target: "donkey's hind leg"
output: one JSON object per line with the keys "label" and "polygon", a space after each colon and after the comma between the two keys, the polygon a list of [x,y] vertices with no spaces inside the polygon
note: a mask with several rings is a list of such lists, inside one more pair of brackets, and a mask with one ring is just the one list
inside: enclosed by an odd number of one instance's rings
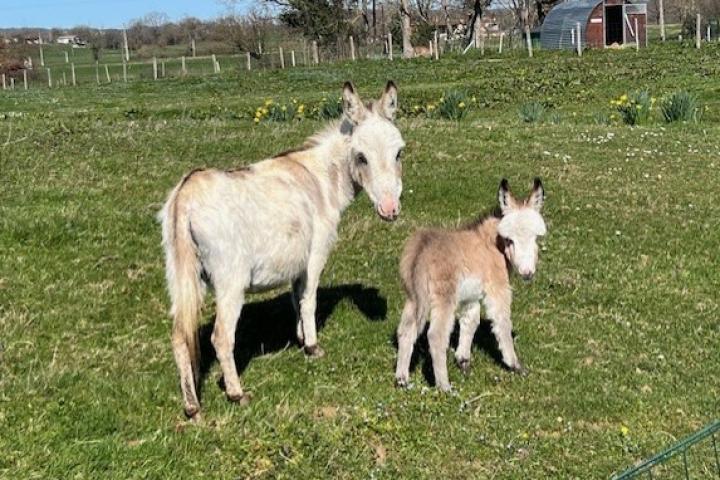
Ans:
{"label": "donkey's hind leg", "polygon": [[451,302],[445,301],[432,307],[430,326],[427,334],[430,352],[432,359],[436,386],[441,390],[446,392],[451,390],[451,386],[448,378],[447,363],[447,351],[451,334],[454,326],[454,306]]}
{"label": "donkey's hind leg", "polygon": [[236,286],[226,290],[218,291],[217,306],[217,311],[213,333],[211,338],[217,357],[222,369],[226,396],[230,401],[245,403],[250,399],[244,394],[238,377],[234,355],[235,335],[237,323],[240,317],[244,299],[244,292],[242,288]]}
{"label": "donkey's hind leg", "polygon": [[401,316],[401,320],[397,330],[398,352],[398,356],[396,370],[396,385],[399,387],[407,387],[409,384],[409,368],[415,342],[425,322],[424,318],[417,318],[417,310],[416,303],[409,299],[407,299]]}
{"label": "donkey's hind leg", "polygon": [[200,409],[200,405],[196,391],[197,372],[193,371],[190,352],[185,336],[181,329],[174,328],[172,334],[172,343],[174,355],[179,372],[181,389],[184,403],[184,411],[187,417],[193,419],[197,419]]}
{"label": "donkey's hind leg", "polygon": [[458,346],[455,352],[455,357],[458,365],[464,373],[468,372],[471,360],[471,348],[473,339],[478,326],[480,322],[480,306],[479,302],[473,302],[465,306],[461,312],[459,320],[460,328]]}

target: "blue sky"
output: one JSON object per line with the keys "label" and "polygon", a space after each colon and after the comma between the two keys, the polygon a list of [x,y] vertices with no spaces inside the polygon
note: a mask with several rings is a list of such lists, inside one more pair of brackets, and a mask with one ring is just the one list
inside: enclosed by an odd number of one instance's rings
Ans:
{"label": "blue sky", "polygon": [[[187,16],[193,16],[203,19],[212,19],[226,12],[228,8],[218,0],[0,0],[0,28],[15,27],[53,27],[66,28],[82,24],[102,28],[119,27],[150,12],[165,12],[173,21]],[[258,3],[251,1],[240,2],[240,8],[247,8],[248,4]]]}

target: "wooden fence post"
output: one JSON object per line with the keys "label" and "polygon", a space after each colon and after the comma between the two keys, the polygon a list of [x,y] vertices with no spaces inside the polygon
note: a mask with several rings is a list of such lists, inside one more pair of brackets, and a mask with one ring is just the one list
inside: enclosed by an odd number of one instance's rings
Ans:
{"label": "wooden fence post", "polygon": [[65,61],[65,63],[69,63],[69,55],[67,51],[64,51]]}
{"label": "wooden fence post", "polygon": [[76,86],[76,80],[75,67],[74,63],[75,62],[71,63],[71,75],[72,85],[75,86]]}
{"label": "wooden fence post", "polygon": [[48,82],[49,89],[50,88],[52,88],[52,80],[51,69],[49,68],[47,68]]}
{"label": "wooden fence post", "polygon": [[99,61],[96,61],[96,81],[97,85],[100,85],[100,81],[99,66]]}
{"label": "wooden fence post", "polygon": [[527,48],[529,57],[532,58],[533,56],[533,49],[531,35],[529,26],[525,25],[525,32]]}
{"label": "wooden fence post", "polygon": [[313,59],[315,65],[319,64],[319,55],[317,41],[313,41],[312,45],[313,55]]}
{"label": "wooden fence post", "polygon": [[129,62],[129,47],[128,42],[127,33],[126,29],[123,29],[123,40],[124,54],[124,58],[125,62]]}
{"label": "wooden fence post", "polygon": [[636,17],[634,20],[634,26],[635,32],[634,30],[635,35],[636,51],[639,51],[640,47],[639,31],[638,26],[638,20]]}
{"label": "wooden fence post", "polygon": [[153,57],[153,64],[152,62],[153,70],[153,79],[156,80],[158,79],[158,69],[157,58],[155,57]]}
{"label": "wooden fence post", "polygon": [[500,54],[502,54],[503,49],[504,37],[504,32],[501,32],[500,35],[500,40],[498,52]]}
{"label": "wooden fence post", "polygon": [[5,90],[7,89],[6,76],[4,73],[2,75],[1,73],[2,85],[3,90]]}
{"label": "wooden fence post", "polygon": [[296,67],[296,61],[295,52],[293,49],[291,52],[291,63],[292,67]]}
{"label": "wooden fence post", "polygon": [[10,86],[11,90],[14,90],[15,88],[15,81],[14,77],[11,77],[10,80]]}
{"label": "wooden fence post", "polygon": [[387,35],[388,51],[388,56],[389,60],[393,61],[393,50],[392,33],[388,31]]}
{"label": "wooden fence post", "polygon": [[39,47],[40,63],[43,68],[45,66],[44,57],[43,44],[41,35],[38,35],[39,43]]}
{"label": "wooden fence post", "polygon": [[355,52],[355,48],[353,36],[350,36],[349,39],[350,44],[350,48],[351,60],[354,61],[356,60]]}
{"label": "wooden fence post", "polygon": [[195,40],[193,37],[191,40],[191,47],[192,57],[195,58],[196,56],[196,45]]}
{"label": "wooden fence post", "polygon": [[28,80],[27,69],[23,69],[23,73],[24,89],[27,90],[28,90]]}
{"label": "wooden fence post", "polygon": [[662,42],[665,42],[666,40],[665,24],[664,17],[664,9],[663,0],[658,0],[658,7],[659,21],[661,38]]}
{"label": "wooden fence post", "polygon": [[186,74],[187,76],[186,60],[185,56],[182,56],[181,59],[181,75],[185,76]]}
{"label": "wooden fence post", "polygon": [[576,37],[575,35],[578,56],[582,56],[582,41],[581,30],[581,26],[580,22],[577,22],[576,25]]}
{"label": "wooden fence post", "polygon": [[435,60],[439,60],[439,51],[438,36],[438,32],[439,31],[435,30],[434,35],[434,45],[433,43],[434,48],[434,52]]}
{"label": "wooden fence post", "polygon": [[696,19],[696,48],[699,49],[701,48],[701,14],[698,13]]}
{"label": "wooden fence post", "polygon": [[123,79],[126,84],[128,80],[127,75],[127,67],[128,65],[126,61],[123,61]]}
{"label": "wooden fence post", "polygon": [[105,70],[106,78],[108,83],[111,83],[111,79],[108,66],[107,64],[104,66]]}
{"label": "wooden fence post", "polygon": [[279,53],[281,69],[284,69],[285,67],[284,55],[283,48],[281,47],[279,47]]}
{"label": "wooden fence post", "polygon": [[164,78],[166,77],[166,74],[165,63],[163,59],[161,62],[161,77]]}
{"label": "wooden fence post", "polygon": [[251,55],[249,51],[246,53],[247,69],[249,72],[251,69]]}

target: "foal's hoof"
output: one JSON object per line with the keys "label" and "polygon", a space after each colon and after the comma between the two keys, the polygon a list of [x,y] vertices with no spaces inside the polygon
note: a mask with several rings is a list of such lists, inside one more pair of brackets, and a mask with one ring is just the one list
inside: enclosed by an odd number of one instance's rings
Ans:
{"label": "foal's hoof", "polygon": [[307,356],[311,358],[320,358],[324,356],[325,354],[324,350],[316,344],[317,345],[309,346],[304,346],[304,351]]}
{"label": "foal's hoof", "polygon": [[397,377],[395,380],[395,385],[397,388],[404,389],[408,389],[410,385],[409,381],[407,378],[401,377]]}
{"label": "foal's hoof", "polygon": [[470,359],[457,359],[457,364],[458,366],[461,370],[464,375],[468,375],[470,370]]}
{"label": "foal's hoof", "polygon": [[523,365],[518,363],[516,366],[511,367],[511,371],[514,373],[519,375],[525,377],[527,376],[529,372],[528,371]]}
{"label": "foal's hoof", "polygon": [[232,402],[237,403],[241,406],[245,406],[249,404],[252,398],[251,393],[247,392],[236,394],[228,394],[227,396],[228,400]]}
{"label": "foal's hoof", "polygon": [[194,421],[199,421],[200,419],[200,409],[199,405],[192,404],[190,405],[186,405],[184,408],[184,412],[187,418]]}

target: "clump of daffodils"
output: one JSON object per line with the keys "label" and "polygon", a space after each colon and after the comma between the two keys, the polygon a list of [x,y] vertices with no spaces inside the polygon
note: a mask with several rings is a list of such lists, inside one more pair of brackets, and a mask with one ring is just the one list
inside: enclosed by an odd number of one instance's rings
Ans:
{"label": "clump of daffodils", "polygon": [[623,122],[628,125],[639,125],[647,122],[650,116],[656,102],[655,98],[650,96],[648,90],[642,90],[627,94],[622,94],[618,99],[611,100],[610,104],[616,108]]}
{"label": "clump of daffodils", "polygon": [[451,90],[446,92],[441,98],[437,108],[438,114],[445,119],[458,121],[465,117],[467,113],[472,100],[466,92],[458,90]]}

